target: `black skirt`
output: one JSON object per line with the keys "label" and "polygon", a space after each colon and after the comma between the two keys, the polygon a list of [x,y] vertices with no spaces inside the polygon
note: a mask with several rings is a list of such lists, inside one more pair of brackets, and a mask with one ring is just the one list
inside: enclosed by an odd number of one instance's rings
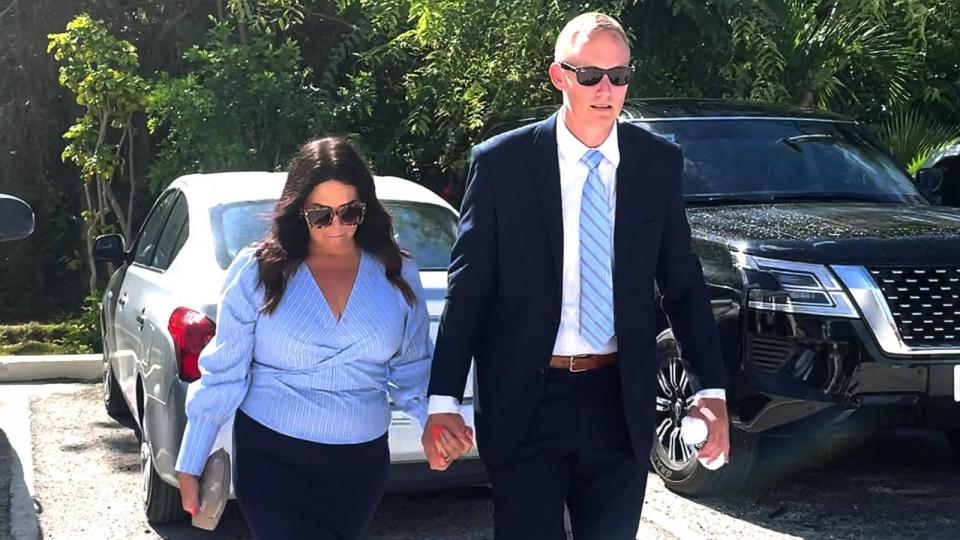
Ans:
{"label": "black skirt", "polygon": [[390,461],[387,434],[367,443],[340,445],[320,444],[287,436],[276,432],[257,422],[241,411],[237,411],[234,425],[235,451],[235,491],[239,504],[254,537],[258,539],[358,539],[364,536],[384,491]]}

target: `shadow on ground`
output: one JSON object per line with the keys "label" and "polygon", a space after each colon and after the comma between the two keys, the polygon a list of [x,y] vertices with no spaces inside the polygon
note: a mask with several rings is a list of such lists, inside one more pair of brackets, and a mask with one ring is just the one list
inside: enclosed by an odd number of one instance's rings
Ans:
{"label": "shadow on ground", "polygon": [[[370,528],[368,540],[475,539],[493,539],[492,504],[488,487],[476,487],[412,494],[388,494],[383,500]],[[216,532],[208,532],[193,528],[186,522],[172,525],[154,526],[154,531],[163,538],[173,540],[226,539],[248,539],[252,538],[237,504],[231,501]]]}
{"label": "shadow on ground", "polygon": [[768,530],[806,538],[960,538],[960,513],[956,510],[960,497],[960,459],[939,431],[901,430],[859,439],[829,440],[823,439],[774,439],[763,442],[753,488],[717,497],[695,499],[698,503]]}
{"label": "shadow on ground", "polygon": [[22,462],[10,443],[8,436],[4,431],[0,429],[0,538],[33,538],[38,535],[39,525],[36,515],[36,510],[25,481]]}

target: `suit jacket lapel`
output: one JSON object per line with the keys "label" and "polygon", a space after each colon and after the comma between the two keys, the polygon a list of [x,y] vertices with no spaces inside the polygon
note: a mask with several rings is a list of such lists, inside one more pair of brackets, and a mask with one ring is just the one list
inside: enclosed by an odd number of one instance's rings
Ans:
{"label": "suit jacket lapel", "polygon": [[618,143],[621,158],[616,173],[616,201],[614,232],[614,290],[619,289],[618,284],[623,276],[623,272],[617,272],[618,261],[622,266],[632,254],[631,243],[632,233],[635,228],[638,208],[634,207],[634,202],[640,200],[635,194],[635,190],[639,189],[642,179],[640,168],[642,158],[638,154],[638,144],[630,136],[630,130],[622,129],[618,122]]}
{"label": "suit jacket lapel", "polygon": [[553,258],[555,267],[556,282],[559,287],[562,281],[563,231],[559,164],[556,131],[556,124],[557,112],[542,122],[535,132],[534,144],[536,149],[536,184],[541,213]]}

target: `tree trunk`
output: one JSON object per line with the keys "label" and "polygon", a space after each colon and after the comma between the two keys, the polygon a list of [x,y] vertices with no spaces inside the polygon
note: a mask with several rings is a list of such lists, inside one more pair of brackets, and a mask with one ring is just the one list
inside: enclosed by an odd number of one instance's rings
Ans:
{"label": "tree trunk", "polygon": [[86,254],[87,262],[90,274],[89,283],[89,292],[95,289],[98,277],[96,264],[93,256],[94,236],[99,212],[95,212],[93,206],[93,195],[90,182],[84,182],[84,190],[86,205],[88,216],[83,220],[85,224],[83,228],[86,247]]}
{"label": "tree trunk", "polygon": [[[87,219],[83,220],[86,224],[84,228],[85,232],[87,262],[90,274],[89,287],[88,293],[93,291],[96,287],[98,276],[96,264],[93,254],[94,240],[100,229],[100,224],[103,219],[104,197],[102,180],[96,176],[88,182],[84,180],[84,190],[88,215]],[[109,117],[107,113],[100,113],[100,131],[93,150],[95,156],[106,137],[106,129],[109,124]],[[96,193],[92,193],[92,183],[96,183]],[[96,206],[93,200],[97,201]]]}
{"label": "tree trunk", "polygon": [[128,142],[129,186],[129,191],[127,211],[122,228],[125,230],[124,235],[128,242],[133,240],[130,235],[133,223],[134,205],[137,181],[135,166],[135,161],[134,132],[130,116],[127,120]]}
{"label": "tree trunk", "polygon": [[117,216],[117,219],[120,225],[122,233],[126,239],[131,239],[128,221],[128,217],[124,215],[122,207],[112,190],[108,185],[105,190],[107,199],[111,208]]}
{"label": "tree trunk", "polygon": [[806,108],[812,108],[814,103],[815,95],[813,89],[807,87],[803,92],[800,102],[800,106]]}
{"label": "tree trunk", "polygon": [[87,257],[87,263],[90,269],[90,276],[88,286],[88,293],[94,291],[96,288],[98,277],[96,262],[93,255],[94,245],[94,239],[91,233],[92,231],[92,227],[88,225],[86,237]]}

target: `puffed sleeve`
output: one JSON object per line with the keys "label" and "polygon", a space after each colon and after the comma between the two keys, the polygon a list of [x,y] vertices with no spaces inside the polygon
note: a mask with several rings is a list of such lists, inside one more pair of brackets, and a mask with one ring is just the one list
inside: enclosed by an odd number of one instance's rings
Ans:
{"label": "puffed sleeve", "polygon": [[189,385],[186,401],[187,424],[183,437],[175,470],[191,474],[200,475],[219,429],[236,412],[248,390],[249,382],[248,376],[253,358],[255,328],[263,296],[262,288],[258,286],[258,265],[252,248],[239,253],[229,268],[218,307],[218,318],[215,336],[202,351],[199,360],[201,378]]}
{"label": "puffed sleeve", "polygon": [[388,363],[388,380],[391,384],[390,393],[395,404],[402,410],[416,419],[422,426],[426,424],[427,410],[427,398],[426,394],[431,360],[433,353],[433,344],[429,334],[429,316],[417,265],[411,260],[404,260],[402,276],[414,291],[416,298],[412,305],[404,303],[407,309],[404,331],[401,347]]}

